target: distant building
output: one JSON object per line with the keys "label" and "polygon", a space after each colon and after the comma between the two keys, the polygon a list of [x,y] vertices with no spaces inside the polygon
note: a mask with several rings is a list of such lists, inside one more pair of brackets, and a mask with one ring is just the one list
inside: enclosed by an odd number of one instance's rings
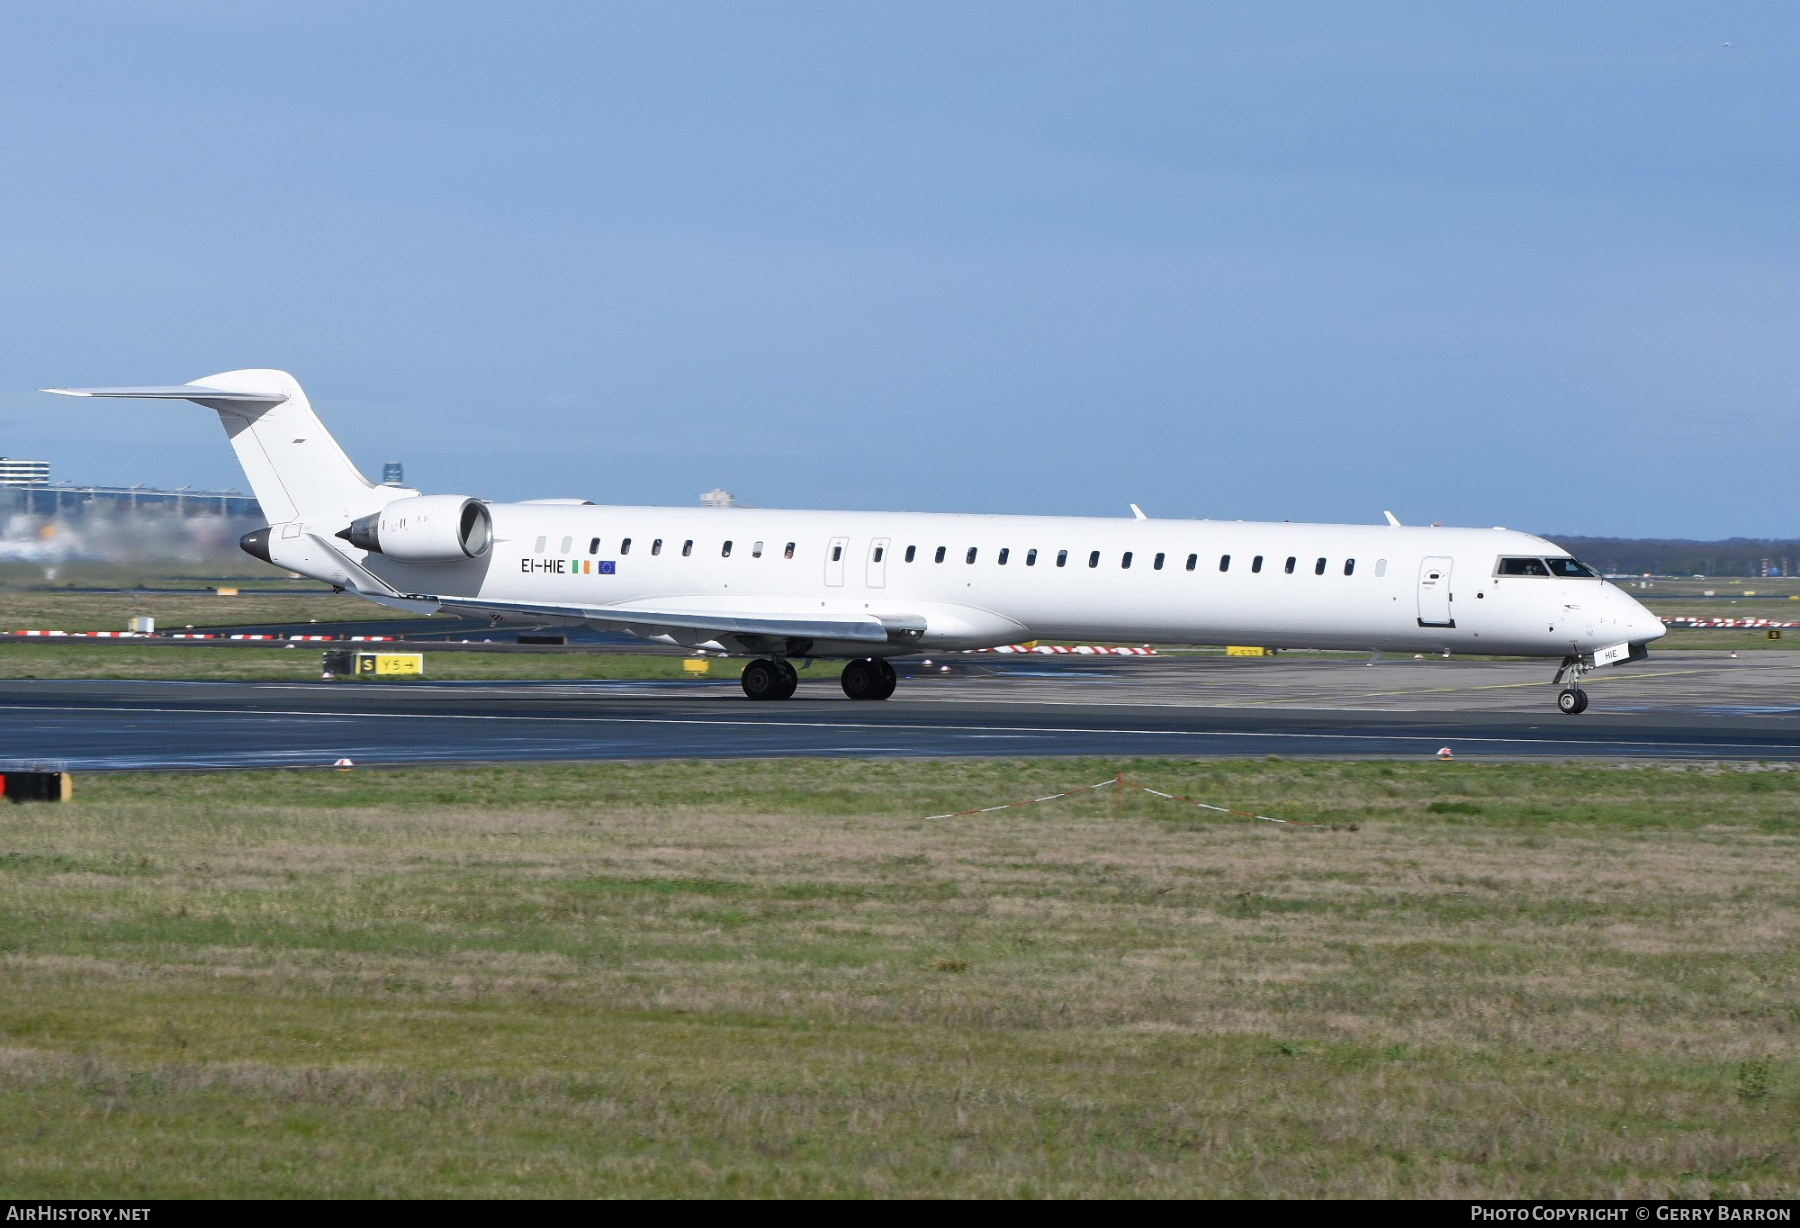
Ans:
{"label": "distant building", "polygon": [[29,460],[0,457],[0,487],[39,487],[48,485],[50,465],[46,460]]}
{"label": "distant building", "polygon": [[0,488],[12,487],[12,492],[0,501],[0,511],[17,511],[33,515],[64,518],[157,509],[181,516],[207,515],[263,519],[255,497],[236,490],[199,491],[188,488],[169,490],[141,486],[111,487],[90,485],[0,482]]}
{"label": "distant building", "polygon": [[736,500],[733,493],[722,488],[716,488],[704,493],[700,497],[702,506],[722,508],[732,507],[736,506]]}
{"label": "distant building", "polygon": [[386,461],[383,468],[382,484],[392,486],[404,486],[405,482],[402,461]]}

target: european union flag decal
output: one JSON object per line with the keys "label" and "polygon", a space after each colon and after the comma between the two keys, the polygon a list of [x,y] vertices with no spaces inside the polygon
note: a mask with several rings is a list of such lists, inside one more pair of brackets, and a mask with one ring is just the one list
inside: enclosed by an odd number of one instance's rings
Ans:
{"label": "european union flag decal", "polygon": [[611,560],[599,561],[598,568],[599,574],[608,575],[616,574],[616,562]]}

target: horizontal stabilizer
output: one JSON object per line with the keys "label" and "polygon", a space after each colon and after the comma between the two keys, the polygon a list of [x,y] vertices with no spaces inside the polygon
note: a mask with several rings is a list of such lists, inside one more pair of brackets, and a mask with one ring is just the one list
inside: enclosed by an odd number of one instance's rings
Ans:
{"label": "horizontal stabilizer", "polygon": [[280,404],[288,398],[280,393],[232,391],[195,384],[173,386],[145,386],[78,388],[47,388],[44,392],[73,396],[150,399],[183,399],[205,402],[217,401],[243,403]]}

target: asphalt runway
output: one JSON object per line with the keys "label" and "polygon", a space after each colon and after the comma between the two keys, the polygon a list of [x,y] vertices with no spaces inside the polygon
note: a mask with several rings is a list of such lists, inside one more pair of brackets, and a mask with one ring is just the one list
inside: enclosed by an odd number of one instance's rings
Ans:
{"label": "asphalt runway", "polygon": [[346,756],[359,764],[659,758],[1168,756],[1427,757],[1446,745],[1460,758],[1800,760],[1800,652],[1681,653],[1591,675],[1592,709],[1578,718],[1558,714],[1546,663],[1439,660],[1164,658],[1135,660],[954,657],[904,667],[902,689],[885,703],[853,703],[843,697],[828,666],[809,671],[793,701],[758,704],[742,699],[732,672],[721,678],[665,682],[477,683],[8,681],[0,684],[0,764],[85,770],[200,769],[325,765]]}

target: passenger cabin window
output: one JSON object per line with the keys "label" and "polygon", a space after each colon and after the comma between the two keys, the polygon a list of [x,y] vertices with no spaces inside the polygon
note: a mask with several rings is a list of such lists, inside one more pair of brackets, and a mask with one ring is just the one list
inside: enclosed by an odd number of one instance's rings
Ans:
{"label": "passenger cabin window", "polygon": [[1542,559],[1536,558],[1501,558],[1496,574],[1504,576],[1529,576],[1546,577],[1550,574]]}
{"label": "passenger cabin window", "polygon": [[1264,556],[1259,555],[1253,557],[1251,568],[1253,574],[1261,572],[1264,559]]}
{"label": "passenger cabin window", "polygon": [[1122,554],[1121,565],[1121,569],[1130,569],[1133,557],[1133,552],[1127,551]]}
{"label": "passenger cabin window", "polygon": [[1296,568],[1297,558],[1294,556],[1288,556],[1285,562],[1284,569],[1285,574],[1293,574]]}
{"label": "passenger cabin window", "polygon": [[904,562],[911,563],[915,561],[917,547],[913,545],[909,545],[906,549],[904,556]]}
{"label": "passenger cabin window", "polygon": [[589,555],[595,555],[599,553],[601,541],[600,537],[595,537],[590,540],[588,551]]}
{"label": "passenger cabin window", "polygon": [[1346,577],[1354,574],[1355,564],[1355,559],[1346,559],[1344,566],[1343,573]]}
{"label": "passenger cabin window", "polygon": [[784,554],[784,559],[792,559],[795,555],[796,543],[790,541],[785,545]]}
{"label": "passenger cabin window", "polygon": [[1220,557],[1219,568],[1219,572],[1228,572],[1230,563],[1231,556],[1227,554]]}
{"label": "passenger cabin window", "polygon": [[663,543],[663,539],[654,539],[650,551],[653,556],[658,556],[661,552]]}
{"label": "passenger cabin window", "polygon": [[691,556],[694,543],[692,539],[688,539],[683,542],[682,553],[683,557],[687,557]]}
{"label": "passenger cabin window", "polygon": [[1069,552],[1065,549],[1058,552],[1056,560],[1056,566],[1060,568],[1066,566],[1069,554]]}
{"label": "passenger cabin window", "polygon": [[566,555],[572,553],[573,539],[571,536],[566,536],[561,540],[560,553]]}
{"label": "passenger cabin window", "polygon": [[763,555],[764,544],[762,541],[754,541],[751,553],[753,558],[759,558]]}
{"label": "passenger cabin window", "polygon": [[1198,555],[1191,553],[1187,557],[1185,567],[1187,571],[1191,572],[1197,569]]}
{"label": "passenger cabin window", "polygon": [[947,551],[947,547],[943,546],[938,546],[935,551],[934,562],[941,564],[946,561]]}
{"label": "passenger cabin window", "polygon": [[974,547],[969,547],[966,553],[966,563],[971,565],[976,562],[978,550]]}
{"label": "passenger cabin window", "polygon": [[1153,570],[1162,570],[1164,566],[1166,557],[1164,553],[1159,552],[1153,557]]}
{"label": "passenger cabin window", "polygon": [[632,542],[631,538],[627,537],[622,539],[620,546],[620,552],[621,556],[629,554]]}
{"label": "passenger cabin window", "polygon": [[1315,569],[1315,575],[1323,575],[1326,569],[1327,563],[1327,558],[1321,557],[1316,560]]}
{"label": "passenger cabin window", "polygon": [[1383,559],[1378,559],[1375,568],[1375,576],[1378,578],[1384,577],[1387,569],[1387,560]]}
{"label": "passenger cabin window", "polygon": [[727,558],[731,556],[733,545],[733,541],[727,540],[722,543],[721,557]]}
{"label": "passenger cabin window", "polygon": [[1028,549],[1025,562],[1027,567],[1035,566],[1038,554],[1038,550],[1035,548]]}
{"label": "passenger cabin window", "polygon": [[536,538],[534,549],[534,553],[543,554],[545,551],[547,540],[546,536],[540,536]]}
{"label": "passenger cabin window", "polygon": [[1090,552],[1089,562],[1088,564],[1090,568],[1097,568],[1100,562],[1101,552],[1097,550]]}
{"label": "passenger cabin window", "polygon": [[997,561],[998,565],[1006,565],[1008,561],[1010,553],[1010,548],[1001,548],[997,556]]}

